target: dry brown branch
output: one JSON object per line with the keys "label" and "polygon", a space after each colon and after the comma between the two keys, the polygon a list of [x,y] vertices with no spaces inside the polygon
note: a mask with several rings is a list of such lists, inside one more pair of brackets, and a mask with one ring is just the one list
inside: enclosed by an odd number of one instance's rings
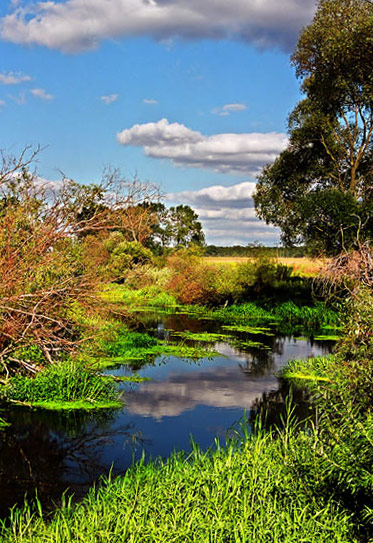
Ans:
{"label": "dry brown branch", "polygon": [[354,251],[345,251],[329,261],[319,274],[317,280],[319,286],[324,296],[335,296],[343,292],[348,292],[353,297],[361,287],[373,288],[373,250],[369,241],[358,245],[360,246]]}
{"label": "dry brown branch", "polygon": [[99,267],[85,248],[85,238],[88,234],[103,235],[113,230],[126,231],[131,239],[144,240],[148,234],[150,221],[149,212],[138,204],[160,197],[156,187],[146,185],[135,179],[130,182],[122,178],[117,170],[106,170],[101,185],[82,186],[69,179],[63,179],[59,185],[44,184],[30,171],[30,167],[41,149],[32,150],[26,148],[17,159],[3,156],[0,168],[0,359],[7,368],[7,362],[20,365],[33,374],[41,366],[32,364],[19,350],[32,345],[38,347],[46,363],[52,363],[55,356],[67,351],[73,351],[83,340],[73,316],[74,307],[79,307],[83,312],[100,310],[100,304],[94,295],[104,280],[99,271]]}

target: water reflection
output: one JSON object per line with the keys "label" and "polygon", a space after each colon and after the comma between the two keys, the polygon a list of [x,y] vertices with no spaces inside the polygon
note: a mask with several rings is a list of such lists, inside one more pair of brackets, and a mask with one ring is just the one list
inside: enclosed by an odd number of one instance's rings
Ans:
{"label": "water reflection", "polygon": [[[215,348],[221,355],[213,359],[202,359],[197,362],[171,357],[158,357],[137,371],[152,380],[128,388],[125,394],[126,405],[122,410],[94,413],[60,413],[14,409],[6,417],[12,425],[0,434],[0,516],[6,515],[9,506],[22,502],[25,494],[34,495],[35,490],[46,509],[53,507],[67,487],[79,499],[91,484],[112,468],[114,474],[121,473],[145,452],[149,456],[167,456],[175,449],[190,449],[190,434],[204,448],[210,446],[218,434],[224,439],[228,429],[247,411],[251,424],[258,412],[265,412],[267,424],[279,423],[281,414],[285,412],[285,399],[288,393],[288,384],[276,378],[276,374],[289,359],[323,354],[329,350],[320,343],[259,334],[254,337],[244,333],[232,333],[234,340],[216,343]],[[224,332],[218,323],[190,318],[184,315],[166,316],[142,315],[143,324],[135,323],[139,330],[149,328],[159,337],[173,337],[167,330],[218,333]],[[293,395],[302,418],[310,413],[304,391],[296,390]],[[267,349],[253,347],[239,343],[250,339],[263,343]],[[123,365],[114,372],[123,375],[131,374],[132,368]]]}
{"label": "water reflection", "polygon": [[[92,483],[103,473],[107,473],[111,463],[102,461],[102,452],[113,443],[112,425],[116,416],[111,412],[101,412],[95,415],[82,412],[66,413],[53,413],[45,411],[31,411],[17,408],[6,417],[12,425],[0,434],[0,515],[4,516],[13,504],[23,502],[25,495],[31,498],[37,493],[38,497],[47,509],[59,502],[62,494],[68,488],[78,498],[84,494]],[[124,445],[141,441],[140,437],[131,424],[116,431],[116,436],[120,435]]]}

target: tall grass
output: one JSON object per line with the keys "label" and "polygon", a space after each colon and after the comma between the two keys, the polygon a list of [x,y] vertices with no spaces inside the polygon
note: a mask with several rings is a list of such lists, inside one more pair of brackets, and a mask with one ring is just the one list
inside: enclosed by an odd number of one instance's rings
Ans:
{"label": "tall grass", "polygon": [[46,369],[38,373],[34,378],[21,376],[17,376],[11,379],[10,383],[6,389],[6,398],[13,401],[22,402],[34,405],[67,403],[71,402],[84,401],[94,403],[101,402],[105,403],[116,400],[118,394],[113,382],[96,374],[75,361],[66,361],[51,365]]}
{"label": "tall grass", "polygon": [[57,543],[152,542],[156,543],[197,542],[225,543],[230,542],[262,542],[297,543],[301,542],[336,543],[357,542],[351,516],[333,500],[317,496],[309,482],[294,476],[293,465],[295,457],[308,457],[311,464],[315,456],[315,434],[306,432],[296,433],[294,425],[288,424],[278,436],[258,430],[255,436],[247,434],[221,448],[218,443],[216,449],[203,452],[195,444],[190,455],[175,453],[168,461],[156,460],[147,464],[142,461],[133,467],[122,477],[104,479],[98,489],[92,489],[86,498],[74,507],[68,502],[50,517],[43,518],[40,506],[35,511],[28,505],[21,511],[12,511],[9,522],[3,524],[0,535],[2,543]]}

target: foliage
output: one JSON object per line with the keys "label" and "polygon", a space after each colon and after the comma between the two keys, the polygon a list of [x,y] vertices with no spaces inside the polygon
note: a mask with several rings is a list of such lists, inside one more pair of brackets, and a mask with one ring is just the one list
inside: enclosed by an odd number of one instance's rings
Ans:
{"label": "foliage", "polygon": [[[82,338],[82,322],[78,323],[74,317],[74,308],[78,305],[87,312],[91,310],[99,311],[99,301],[93,293],[109,278],[105,268],[111,254],[103,242],[111,231],[126,230],[124,226],[130,220],[127,214],[137,204],[137,198],[153,195],[153,189],[137,181],[129,182],[120,176],[118,171],[106,171],[99,185],[80,185],[69,179],[63,179],[59,184],[43,183],[30,171],[30,167],[38,152],[31,153],[26,148],[18,159],[2,155],[0,173],[0,363],[6,377],[22,368],[34,374],[46,365],[61,357],[61,353],[74,352]],[[115,264],[127,258],[132,263],[152,260],[152,254],[136,241],[121,240],[118,247],[113,248]],[[40,349],[43,356],[29,358],[30,349]]]}
{"label": "foliage", "polygon": [[191,304],[195,303],[200,304],[208,303],[209,299],[213,294],[213,287],[209,284],[209,280],[213,273],[212,269],[202,265],[200,257],[187,250],[180,250],[168,259],[168,266],[171,271],[171,277],[166,287],[171,294],[177,298],[179,302],[186,304]]}
{"label": "foliage", "polygon": [[373,4],[362,0],[321,0],[313,22],[302,33],[292,59],[302,83],[305,98],[298,104],[289,119],[290,143],[271,167],[267,166],[260,177],[254,198],[259,216],[281,228],[283,241],[287,244],[305,243],[312,252],[335,254],[352,247],[358,242],[373,237],[373,205],[372,180],[373,84],[370,67],[373,61],[371,42],[373,31]]}
{"label": "foliage", "polygon": [[151,234],[145,244],[156,254],[165,254],[167,247],[190,247],[193,245],[204,246],[205,239],[202,226],[195,211],[189,205],[180,205],[167,209],[163,203],[157,202],[151,202],[145,206],[154,218]]}
{"label": "foliage", "polygon": [[80,363],[72,361],[66,361],[51,365],[46,369],[40,372],[34,377],[28,377],[17,375],[10,380],[5,392],[8,400],[16,401],[38,406],[52,402],[55,404],[68,404],[72,402],[82,401],[99,406],[99,402],[103,402],[105,406],[117,399],[118,394],[113,383],[109,380],[100,376],[89,370]]}
{"label": "foliage", "polygon": [[309,278],[294,276],[291,267],[277,262],[276,260],[265,257],[261,257],[229,267],[224,265],[209,266],[207,262],[189,251],[179,251],[168,259],[168,267],[172,276],[165,288],[180,302],[186,304],[203,304],[211,306],[244,302],[248,300],[257,300],[263,304],[265,300],[268,306],[272,306],[290,298],[294,298],[305,304],[312,302],[312,282]]}

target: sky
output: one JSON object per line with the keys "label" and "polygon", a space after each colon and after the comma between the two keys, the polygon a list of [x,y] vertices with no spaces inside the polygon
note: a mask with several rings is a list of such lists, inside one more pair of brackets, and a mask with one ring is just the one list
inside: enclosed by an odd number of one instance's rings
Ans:
{"label": "sky", "polygon": [[127,0],[66,0],[42,1],[2,0],[0,7],[0,149],[11,155],[18,155],[25,146],[41,146],[37,167],[38,174],[44,179],[57,180],[62,174],[81,183],[99,182],[105,167],[119,168],[129,180],[135,175],[143,181],[159,185],[167,204],[189,204],[199,214],[208,243],[219,245],[245,244],[255,242],[271,245],[279,244],[279,231],[256,218],[252,196],[256,178],[265,164],[271,163],[287,144],[287,116],[300,98],[299,85],[290,62],[290,56],[302,28],[311,22],[315,7],[314,0]]}

